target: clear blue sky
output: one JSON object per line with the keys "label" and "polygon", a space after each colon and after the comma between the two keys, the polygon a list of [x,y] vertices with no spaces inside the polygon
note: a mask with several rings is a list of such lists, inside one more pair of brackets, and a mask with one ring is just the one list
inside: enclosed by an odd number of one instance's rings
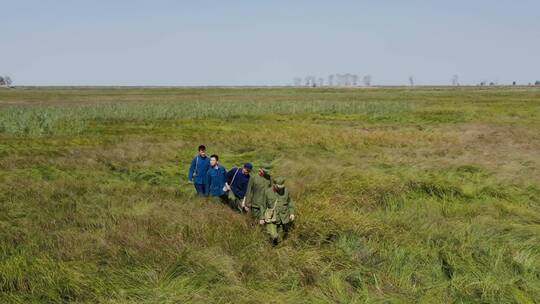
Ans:
{"label": "clear blue sky", "polygon": [[38,85],[257,85],[290,84],[294,77],[309,75],[326,76],[332,73],[372,74],[374,84],[406,84],[409,75],[413,75],[417,84],[449,84],[452,75],[458,74],[462,83],[477,83],[483,80],[489,81],[529,83],[540,78],[540,1],[463,0],[445,1],[204,1],[154,1],[118,0],[114,1],[50,0],[46,1],[0,0],[0,18],[2,25],[0,37],[0,74],[11,74],[15,84]]}

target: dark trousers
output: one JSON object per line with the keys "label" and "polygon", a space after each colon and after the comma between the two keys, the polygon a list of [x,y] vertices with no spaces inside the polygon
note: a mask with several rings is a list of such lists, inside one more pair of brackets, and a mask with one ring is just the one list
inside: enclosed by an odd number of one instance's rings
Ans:
{"label": "dark trousers", "polygon": [[292,225],[292,223],[283,224],[281,223],[268,223],[264,225],[266,226],[267,233],[271,236],[272,240],[276,239],[278,243],[279,242],[283,241],[286,237],[287,238],[288,234],[291,229]]}
{"label": "dark trousers", "polygon": [[195,189],[198,195],[201,196],[205,196],[205,185],[203,184],[194,184]]}
{"label": "dark trousers", "polygon": [[261,209],[257,206],[251,206],[251,214],[254,219],[258,221],[258,220],[262,218]]}
{"label": "dark trousers", "polygon": [[237,198],[237,196],[231,191],[230,190],[227,194],[228,204],[232,209],[239,212],[243,212],[243,210],[241,206],[242,202],[242,199]]}

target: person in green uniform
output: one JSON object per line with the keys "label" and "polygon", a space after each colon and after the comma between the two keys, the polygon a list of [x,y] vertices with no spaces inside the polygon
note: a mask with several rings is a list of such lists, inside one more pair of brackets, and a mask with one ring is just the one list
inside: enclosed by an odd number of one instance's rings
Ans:
{"label": "person in green uniform", "polygon": [[246,211],[250,211],[254,219],[259,220],[262,218],[261,210],[264,202],[265,196],[265,191],[272,187],[272,179],[270,173],[271,165],[267,163],[263,163],[260,167],[257,174],[251,177],[248,184],[246,198],[242,205],[243,209]]}
{"label": "person in green uniform", "polygon": [[281,177],[275,177],[273,186],[265,191],[265,198],[261,209],[262,217],[259,222],[261,225],[265,225],[266,229],[270,236],[273,245],[276,246],[286,235],[292,223],[295,219],[294,210],[294,204],[291,198],[288,190],[285,186],[285,179]]}

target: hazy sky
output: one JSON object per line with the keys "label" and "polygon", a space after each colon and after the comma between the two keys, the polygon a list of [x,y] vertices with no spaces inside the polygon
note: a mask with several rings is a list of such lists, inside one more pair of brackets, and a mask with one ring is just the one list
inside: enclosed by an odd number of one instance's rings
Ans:
{"label": "hazy sky", "polygon": [[118,0],[114,1],[50,0],[46,1],[0,0],[0,74],[11,74],[15,84],[38,85],[257,85],[290,84],[296,76],[314,75],[326,77],[332,73],[372,74],[374,84],[406,84],[408,76],[413,75],[417,84],[449,84],[452,76],[458,73],[461,83],[477,83],[483,80],[489,81],[529,83],[540,78],[540,0],[444,1],[218,1],[152,1]]}

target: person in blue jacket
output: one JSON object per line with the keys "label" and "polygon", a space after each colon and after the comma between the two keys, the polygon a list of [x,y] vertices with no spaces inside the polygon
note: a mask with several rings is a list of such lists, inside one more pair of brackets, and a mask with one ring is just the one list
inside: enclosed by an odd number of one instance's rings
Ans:
{"label": "person in blue jacket", "polygon": [[207,176],[207,172],[210,167],[210,161],[206,154],[206,148],[203,144],[198,147],[198,155],[192,160],[188,175],[188,180],[193,183],[195,188],[198,195],[203,196],[206,194],[205,184]]}
{"label": "person in blue jacket", "polygon": [[238,167],[232,168],[227,174],[227,182],[225,187],[228,192],[228,199],[230,207],[236,210],[241,211],[245,211],[245,199],[248,186],[250,178],[250,172],[252,171],[253,167],[251,163],[245,163],[242,168]]}
{"label": "person in blue jacket", "polygon": [[227,203],[227,195],[225,191],[225,188],[227,172],[225,168],[219,164],[219,159],[218,155],[213,154],[210,158],[210,167],[207,172],[205,184],[205,195],[220,199],[222,203]]}

